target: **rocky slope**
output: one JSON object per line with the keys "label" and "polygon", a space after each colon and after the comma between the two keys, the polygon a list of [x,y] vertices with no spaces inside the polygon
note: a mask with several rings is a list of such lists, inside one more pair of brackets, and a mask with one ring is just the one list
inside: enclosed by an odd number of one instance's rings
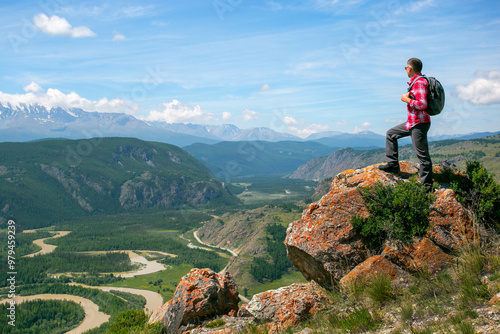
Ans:
{"label": "rocky slope", "polygon": [[254,257],[262,257],[270,261],[267,254],[266,245],[266,226],[277,223],[286,226],[289,221],[300,218],[300,210],[286,210],[279,207],[265,206],[267,207],[233,213],[227,213],[204,224],[198,231],[198,236],[205,242],[211,245],[230,249],[238,253],[238,257],[232,257],[228,264],[227,269],[233,276],[240,289],[252,287],[259,284],[255,278],[250,274],[250,267]]}
{"label": "rocky slope", "polygon": [[[253,332],[251,323],[258,323],[262,332],[277,333],[290,328],[293,333],[317,333],[299,325],[321,311],[325,319],[320,328],[331,328],[331,321],[350,321],[351,327],[356,320],[345,320],[361,308],[366,309],[365,317],[380,322],[370,333],[384,333],[402,332],[406,329],[416,330],[423,326],[434,329],[443,327],[471,326],[483,333],[497,333],[500,323],[500,288],[499,273],[493,273],[492,278],[482,277],[478,283],[488,290],[489,302],[477,304],[471,311],[470,320],[461,320],[455,306],[460,300],[451,278],[447,275],[439,276],[441,270],[458,266],[458,253],[472,243],[492,237],[479,225],[475,224],[470,212],[457,201],[453,191],[445,187],[437,188],[429,217],[430,227],[423,237],[414,237],[412,241],[404,243],[390,238],[377,250],[368,246],[369,240],[356,232],[350,222],[352,215],[370,215],[358,189],[380,183],[391,186],[408,181],[409,177],[416,174],[419,170],[413,165],[403,161],[401,175],[388,174],[379,170],[376,165],[356,170],[347,170],[334,177],[329,192],[318,201],[309,205],[299,220],[290,223],[285,243],[289,258],[310,283],[293,285],[255,295],[249,303],[241,306],[236,317],[232,313],[223,317],[222,328],[212,329],[199,325],[194,328],[183,327],[184,333],[244,333]],[[421,298],[429,298],[428,302],[419,300],[415,301],[407,320],[401,320],[402,307],[395,310],[385,307],[385,301],[395,298],[394,291],[410,293],[409,282],[413,281],[415,273],[426,274],[420,281],[443,280],[430,285]],[[396,289],[375,304],[364,304],[359,296],[364,292],[352,292],[356,284],[366,284],[382,273]],[[491,256],[492,267],[499,268],[500,254],[497,249]],[[343,309],[344,300],[350,293],[355,299]],[[338,298],[326,291],[346,291]],[[365,332],[364,325],[356,326],[356,332]],[[443,300],[439,302],[440,294],[452,294]],[[414,311],[414,307],[422,307],[423,310]],[[432,308],[438,306],[442,308],[437,311]],[[411,296],[406,295],[406,304]],[[180,327],[174,333],[181,333]]]}
{"label": "rocky slope", "polygon": [[308,280],[314,280],[328,289],[337,286],[342,278],[357,266],[375,255],[381,255],[393,263],[392,268],[412,272],[423,269],[433,263],[449,263],[452,257],[445,252],[458,252],[461,246],[468,242],[472,242],[479,232],[475,229],[469,212],[458,203],[451,189],[438,189],[429,220],[431,227],[424,238],[414,240],[416,243],[404,245],[395,241],[385,244],[381,254],[372,254],[366,242],[354,229],[350,222],[352,215],[368,216],[368,213],[358,188],[371,186],[378,182],[388,186],[405,181],[404,175],[408,176],[416,173],[418,169],[407,163],[401,163],[402,177],[380,171],[375,165],[359,170],[347,170],[334,177],[330,191],[319,201],[310,205],[300,220],[289,225],[286,243],[289,258]]}
{"label": "rocky slope", "polygon": [[355,150],[351,148],[339,149],[327,157],[322,157],[315,159],[301,166],[287,177],[294,179],[304,179],[321,180],[325,178],[332,177],[345,170],[351,168],[360,168],[384,160],[385,154],[383,150],[379,149],[376,150],[362,151]]}

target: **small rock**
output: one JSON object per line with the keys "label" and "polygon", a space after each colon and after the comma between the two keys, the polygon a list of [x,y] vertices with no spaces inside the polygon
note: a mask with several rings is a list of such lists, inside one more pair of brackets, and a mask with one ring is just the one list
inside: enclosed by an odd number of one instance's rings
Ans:
{"label": "small rock", "polygon": [[489,304],[492,305],[500,306],[500,292],[495,295],[489,300]]}

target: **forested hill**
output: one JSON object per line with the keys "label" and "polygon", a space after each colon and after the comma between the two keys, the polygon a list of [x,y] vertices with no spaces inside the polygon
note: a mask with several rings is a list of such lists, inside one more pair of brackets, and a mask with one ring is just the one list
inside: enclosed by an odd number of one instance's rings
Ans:
{"label": "forested hill", "polygon": [[42,227],[59,221],[93,213],[102,213],[107,214],[139,209],[162,208],[175,208],[199,206],[235,204],[238,200],[227,191],[223,184],[201,163],[178,147],[164,143],[148,142],[130,138],[96,138],[85,140],[52,140],[24,143],[0,143],[0,223],[6,219],[13,219],[24,228]]}

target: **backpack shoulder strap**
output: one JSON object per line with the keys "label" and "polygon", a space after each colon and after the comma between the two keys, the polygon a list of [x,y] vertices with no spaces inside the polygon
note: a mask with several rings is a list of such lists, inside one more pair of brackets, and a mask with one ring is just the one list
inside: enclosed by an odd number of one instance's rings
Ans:
{"label": "backpack shoulder strap", "polygon": [[424,75],[419,75],[421,76],[417,76],[417,78],[412,82],[408,88],[408,92],[410,92],[411,89],[416,82],[421,78],[425,78],[427,80],[426,76]]}

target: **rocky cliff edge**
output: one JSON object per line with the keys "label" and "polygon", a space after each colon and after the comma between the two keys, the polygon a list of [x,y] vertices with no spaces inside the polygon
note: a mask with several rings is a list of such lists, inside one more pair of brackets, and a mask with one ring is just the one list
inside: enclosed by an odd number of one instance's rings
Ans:
{"label": "rocky cliff edge", "polygon": [[[418,173],[418,167],[403,161],[399,175],[382,172],[375,165],[356,170],[347,170],[334,177],[329,192],[305,210],[300,220],[290,223],[285,242],[290,260],[310,283],[292,285],[254,295],[250,302],[241,306],[236,314],[238,297],[230,273],[216,274],[208,270],[194,269],[181,280],[173,299],[157,310],[149,321],[162,321],[170,333],[203,333],[239,333],[247,322],[264,322],[268,333],[278,333],[286,328],[293,327],[329,306],[328,290],[346,285],[353,281],[367,280],[379,273],[385,274],[395,282],[404,282],[409,274],[431,268],[442,268],[455,262],[455,256],[463,246],[482,238],[485,232],[475,226],[471,213],[458,202],[453,191],[445,187],[435,190],[435,199],[429,216],[430,228],[423,237],[415,238],[410,242],[386,241],[379,251],[375,252],[367,246],[367,241],[355,231],[349,220],[354,215],[368,216],[369,214],[358,188],[372,186],[379,182],[387,186],[409,181],[410,176]],[[223,316],[225,326],[212,330],[202,326],[192,327],[211,316]],[[490,305],[500,305],[500,292],[490,300]],[[213,304],[228,301],[227,306],[216,311]],[[489,310],[494,317],[500,316],[499,312]],[[220,287],[231,287],[222,291]],[[202,311],[202,306],[210,312]],[[438,167],[434,172],[441,173]],[[216,292],[212,297],[210,291]]]}

